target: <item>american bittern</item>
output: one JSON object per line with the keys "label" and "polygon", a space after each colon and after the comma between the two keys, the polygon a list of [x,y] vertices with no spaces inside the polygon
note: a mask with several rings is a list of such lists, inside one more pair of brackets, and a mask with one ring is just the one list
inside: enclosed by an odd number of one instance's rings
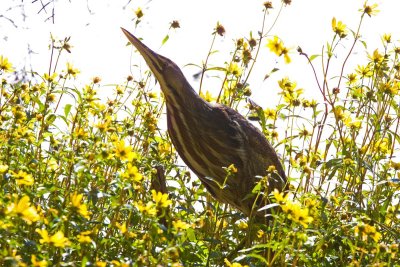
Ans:
{"label": "american bittern", "polygon": [[[167,113],[167,123],[169,135],[176,150],[185,163],[199,178],[209,192],[219,201],[232,205],[248,216],[255,213],[258,217],[262,215],[254,210],[254,204],[259,207],[262,202],[256,199],[256,195],[252,195],[252,190],[261,176],[269,176],[267,192],[271,192],[275,188],[280,191],[284,190],[287,180],[281,164],[275,151],[262,133],[237,112],[231,108],[220,104],[213,104],[205,101],[195,92],[177,65],[169,59],[154,52],[126,30],[122,30],[129,40],[140,53],[158,81],[165,97]],[[223,168],[232,165],[236,166],[237,172],[227,178],[227,171]],[[270,166],[274,166],[276,171],[268,173],[267,170]]]}

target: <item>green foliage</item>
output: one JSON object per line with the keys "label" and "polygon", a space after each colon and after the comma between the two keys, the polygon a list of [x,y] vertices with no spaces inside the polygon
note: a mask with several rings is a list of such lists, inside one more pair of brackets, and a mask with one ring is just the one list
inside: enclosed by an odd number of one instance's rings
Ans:
{"label": "green foliage", "polygon": [[[372,16],[376,7],[365,4],[361,14],[360,26],[351,39],[352,43],[337,73],[328,72],[338,49],[345,41],[348,30],[342,22],[332,21],[333,37],[321,55],[309,56],[299,48],[300,54],[310,62],[310,74],[315,76],[323,101],[304,98],[304,90],[288,77],[278,80],[280,99],[275,108],[263,109],[252,101],[248,104],[249,118],[259,122],[261,129],[285,159],[286,172],[291,181],[290,193],[286,194],[274,191],[270,196],[272,203],[262,208],[271,210],[271,219],[267,225],[257,225],[235,210],[212,199],[200,183],[180,162],[164,129],[158,127],[163,121],[163,98],[153,91],[150,72],[140,73],[135,79],[129,75],[124,83],[112,86],[114,91],[106,96],[98,93],[111,91],[97,77],[80,89],[72,85],[79,71],[69,64],[60,74],[56,74],[58,59],[63,51],[70,51],[69,39],[52,40],[51,54],[58,53],[56,63],[51,62],[49,74],[37,75],[28,83],[6,81],[6,73],[13,70],[6,57],[0,56],[0,73],[3,77],[0,90],[0,266],[7,266],[223,266],[400,266],[398,247],[400,239],[399,205],[400,173],[399,151],[400,97],[399,58],[400,50],[391,40],[390,35],[384,35],[382,48],[369,52],[366,64],[359,63],[354,72],[343,73],[356,44],[361,43],[367,48],[367,42],[360,39],[360,27],[365,14]],[[225,33],[219,22],[214,32],[209,54],[199,74],[202,80],[206,71],[222,73],[222,84],[217,97],[213,97],[212,92],[199,92],[204,98],[241,109],[251,92],[248,80],[263,43],[269,33],[264,31],[264,23],[258,37],[238,38],[230,60],[223,66],[208,66],[208,58],[214,54],[214,40]],[[290,63],[289,50],[278,37],[268,38],[267,46],[271,52]],[[322,78],[318,75],[313,63],[320,59],[322,63]],[[263,177],[253,191],[259,193]],[[278,75],[279,69],[275,68],[267,75]],[[266,1],[264,15],[270,6]],[[234,172],[234,165],[227,168]],[[277,132],[279,126],[285,131]]]}

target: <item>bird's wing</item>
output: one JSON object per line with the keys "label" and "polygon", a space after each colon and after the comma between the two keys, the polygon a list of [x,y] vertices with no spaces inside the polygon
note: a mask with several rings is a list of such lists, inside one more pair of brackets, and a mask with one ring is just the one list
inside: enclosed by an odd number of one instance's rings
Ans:
{"label": "bird's wing", "polygon": [[[212,110],[213,116],[211,122],[204,124],[217,134],[211,134],[227,147],[226,149],[232,154],[231,158],[234,164],[238,164],[237,167],[251,168],[245,171],[256,173],[254,175],[265,175],[267,169],[270,165],[274,165],[281,176],[284,177],[284,172],[278,157],[274,149],[259,129],[252,124],[239,113],[231,108],[221,105],[214,105],[213,112]],[[239,163],[243,163],[241,167]]]}

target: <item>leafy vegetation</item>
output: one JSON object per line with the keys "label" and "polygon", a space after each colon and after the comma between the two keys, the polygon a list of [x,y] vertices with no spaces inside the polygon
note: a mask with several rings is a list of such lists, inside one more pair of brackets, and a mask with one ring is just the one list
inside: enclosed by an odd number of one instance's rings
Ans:
{"label": "leafy vegetation", "polygon": [[[285,160],[286,172],[291,181],[290,193],[275,192],[270,197],[281,209],[266,226],[254,224],[237,211],[212,199],[200,183],[179,160],[165,131],[158,127],[163,120],[164,100],[153,85],[151,72],[147,71],[114,86],[112,95],[105,97],[97,93],[105,87],[98,76],[81,89],[73,84],[80,71],[70,64],[60,71],[57,63],[60,56],[71,49],[68,39],[52,41],[50,71],[26,83],[7,81],[7,75],[14,70],[5,55],[0,56],[1,93],[0,98],[0,266],[295,266],[399,266],[400,224],[399,220],[400,168],[399,154],[400,92],[400,49],[388,33],[382,36],[382,48],[370,50],[360,36],[361,22],[377,13],[376,5],[365,4],[360,11],[360,27],[352,32],[342,21],[332,20],[333,37],[321,55],[310,56],[299,48],[299,54],[306,59],[318,85],[320,98],[308,100],[290,77],[282,77],[278,83],[280,99],[275,108],[263,109],[253,102],[245,106],[245,100],[252,94],[248,80],[261,48],[267,49],[290,64],[290,51],[279,37],[270,37],[262,25],[259,35],[237,39],[229,62],[222,66],[207,66],[207,59],[213,55],[212,45],[204,66],[200,66],[200,80],[209,71],[223,73],[221,90],[215,94],[200,89],[200,94],[209,101],[217,101],[236,108],[248,108],[250,119],[257,121],[261,129]],[[362,42],[368,54],[365,64],[360,62],[353,72],[344,73],[344,67],[351,59],[354,46]],[[343,59],[335,53],[345,40],[353,42]],[[224,27],[218,23],[213,33],[214,39],[224,34]],[[338,70],[329,69],[335,60],[343,60]],[[273,4],[267,1],[264,5],[264,19]],[[144,14],[140,9],[136,25]],[[322,66],[321,77],[316,66]],[[232,165],[227,171],[235,171]]]}

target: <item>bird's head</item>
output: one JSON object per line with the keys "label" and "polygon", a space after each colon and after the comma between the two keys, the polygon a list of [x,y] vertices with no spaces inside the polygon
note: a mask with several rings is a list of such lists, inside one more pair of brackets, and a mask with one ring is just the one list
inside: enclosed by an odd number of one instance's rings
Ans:
{"label": "bird's head", "polygon": [[182,72],[178,66],[174,62],[169,59],[154,52],[128,31],[123,28],[121,28],[123,32],[129,40],[139,52],[145,60],[150,69],[160,84],[160,86],[167,98],[171,93],[182,94],[187,88],[188,83]]}

